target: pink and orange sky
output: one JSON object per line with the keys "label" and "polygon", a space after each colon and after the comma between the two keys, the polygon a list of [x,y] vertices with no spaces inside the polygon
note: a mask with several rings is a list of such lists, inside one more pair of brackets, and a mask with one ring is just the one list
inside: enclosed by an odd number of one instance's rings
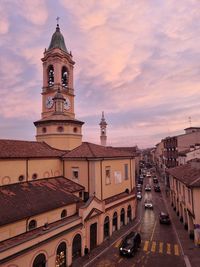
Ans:
{"label": "pink and orange sky", "polygon": [[[0,138],[35,140],[35,129],[32,123],[40,118],[41,108],[42,64],[40,60],[43,55],[44,48],[48,48],[51,37],[55,30],[56,24],[56,16],[60,17],[60,26],[68,51],[72,51],[75,62],[75,92],[76,96],[75,105],[76,118],[85,121],[83,128],[83,140],[92,142],[99,143],[99,123],[103,109],[108,125],[108,145],[132,146],[137,144],[141,148],[153,146],[165,137],[183,133],[183,129],[190,126],[200,126],[200,0],[183,0],[179,1],[169,0],[37,0],[1,0],[0,9],[0,75],[1,87]],[[187,118],[191,116],[191,125]]]}

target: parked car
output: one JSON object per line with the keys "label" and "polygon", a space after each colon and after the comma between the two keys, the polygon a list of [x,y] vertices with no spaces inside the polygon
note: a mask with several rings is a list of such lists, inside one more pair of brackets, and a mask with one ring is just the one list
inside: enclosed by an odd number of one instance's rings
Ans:
{"label": "parked car", "polygon": [[143,184],[143,179],[139,178],[138,180],[138,184]]}
{"label": "parked car", "polygon": [[153,209],[153,205],[152,201],[148,200],[145,200],[144,205],[145,209]]}
{"label": "parked car", "polygon": [[137,232],[130,232],[122,241],[119,247],[119,251],[120,255],[129,256],[134,256],[134,255],[139,247],[140,247],[141,241],[141,237],[139,233]]}
{"label": "parked car", "polygon": [[154,183],[158,183],[158,178],[156,177],[154,177],[153,180]]}
{"label": "parked car", "polygon": [[141,193],[142,189],[142,185],[141,184],[137,184],[136,189],[137,187],[137,192],[140,191]]}
{"label": "parked car", "polygon": [[160,212],[159,217],[160,224],[171,224],[170,217],[169,219],[169,214],[165,212]]}
{"label": "parked car", "polygon": [[148,184],[146,184],[145,189],[145,191],[151,191],[151,186]]}
{"label": "parked car", "polygon": [[151,173],[149,172],[147,172],[146,177],[149,178],[151,177]]}
{"label": "parked car", "polygon": [[138,192],[137,195],[137,199],[140,200],[142,199],[142,195],[141,192]]}
{"label": "parked car", "polygon": [[155,185],[154,187],[154,191],[157,192],[161,192],[160,186],[159,185]]}

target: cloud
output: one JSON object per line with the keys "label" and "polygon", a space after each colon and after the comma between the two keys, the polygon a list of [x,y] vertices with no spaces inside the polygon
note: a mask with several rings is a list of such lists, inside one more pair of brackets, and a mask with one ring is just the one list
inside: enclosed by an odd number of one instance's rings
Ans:
{"label": "cloud", "polygon": [[55,3],[53,1],[3,0],[0,10],[1,19],[0,28],[1,40],[0,44],[2,53],[0,58],[1,64],[5,67],[0,70],[0,77],[2,85],[1,91],[7,104],[2,109],[2,117],[16,119],[19,115],[25,119],[29,116],[34,119],[40,119],[40,110],[42,79],[42,64],[40,60],[44,49],[49,44],[51,36],[55,29],[55,19],[52,20],[53,15],[61,17],[60,25],[68,50],[72,50],[73,57],[76,62],[74,75],[75,87],[75,107],[76,117],[86,121],[83,132],[85,140],[91,140],[99,142],[99,124],[101,113],[104,109],[109,124],[108,129],[109,142],[114,144],[129,143],[138,143],[142,145],[157,143],[160,137],[181,131],[188,124],[187,119],[189,115],[198,127],[200,120],[198,115],[200,94],[199,86],[200,82],[200,71],[199,64],[200,60],[199,43],[200,30],[199,23],[199,2],[194,0],[182,0],[181,5],[177,5],[173,0],[151,2],[146,0],[137,1],[117,0],[86,1],[78,0],[61,0]]}
{"label": "cloud", "polygon": [[18,13],[27,20],[36,25],[44,25],[47,20],[48,16],[47,1],[43,0],[36,0],[32,1],[26,0],[17,0],[13,2],[15,2]]}

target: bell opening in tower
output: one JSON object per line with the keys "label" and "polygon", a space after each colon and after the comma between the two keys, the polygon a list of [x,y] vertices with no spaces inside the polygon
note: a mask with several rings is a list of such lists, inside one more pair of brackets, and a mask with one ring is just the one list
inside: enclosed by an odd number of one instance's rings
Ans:
{"label": "bell opening in tower", "polygon": [[54,85],[54,69],[53,65],[50,65],[48,69],[48,84],[50,87]]}

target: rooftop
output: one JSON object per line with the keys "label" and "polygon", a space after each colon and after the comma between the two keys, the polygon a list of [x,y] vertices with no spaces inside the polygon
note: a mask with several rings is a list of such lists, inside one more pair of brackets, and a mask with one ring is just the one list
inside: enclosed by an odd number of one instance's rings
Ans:
{"label": "rooftop", "polygon": [[115,157],[114,158],[120,157],[119,158],[123,157],[126,158],[128,157],[129,158],[133,157],[133,154],[129,152],[123,150],[119,150],[111,147],[107,147],[91,143],[87,142],[83,142],[81,145],[69,152],[64,155],[63,158],[111,158]]}
{"label": "rooftop", "polygon": [[26,157],[32,158],[61,157],[66,151],[59,150],[51,147],[47,144],[45,142],[29,141],[14,140],[0,139],[0,158],[28,158]]}
{"label": "rooftop", "polygon": [[190,187],[200,187],[200,162],[197,160],[193,160],[187,163],[188,164],[183,165],[168,169],[167,172],[174,177],[185,184]]}
{"label": "rooftop", "polygon": [[80,201],[80,199],[71,193],[80,191],[84,189],[84,187],[70,180],[63,177],[57,177],[55,178],[44,179],[2,186],[0,188],[0,205],[1,209],[0,218],[0,226],[33,216],[42,213],[61,207],[71,204],[76,203]]}

